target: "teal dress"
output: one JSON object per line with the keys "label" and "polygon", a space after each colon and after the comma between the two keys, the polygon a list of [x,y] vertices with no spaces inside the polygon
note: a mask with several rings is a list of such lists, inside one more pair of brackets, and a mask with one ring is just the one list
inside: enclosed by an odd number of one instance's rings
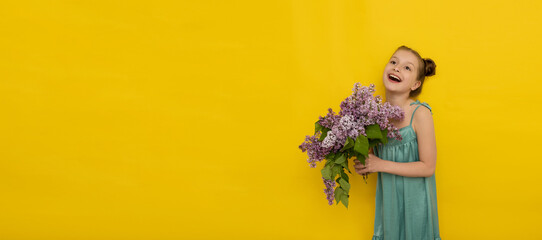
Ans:
{"label": "teal dress", "polygon": [[[441,240],[439,232],[435,177],[434,173],[431,177],[406,177],[382,172],[378,172],[375,206],[375,216],[373,240]],[[419,107],[423,105],[431,110],[427,103],[421,103],[417,100],[409,105],[418,104],[412,115],[409,126],[404,127],[399,130],[403,140],[389,139],[388,143],[384,145],[374,146],[374,150],[376,156],[382,159],[397,162],[414,162],[419,161],[418,144],[416,135],[412,127],[412,121],[414,114]]]}

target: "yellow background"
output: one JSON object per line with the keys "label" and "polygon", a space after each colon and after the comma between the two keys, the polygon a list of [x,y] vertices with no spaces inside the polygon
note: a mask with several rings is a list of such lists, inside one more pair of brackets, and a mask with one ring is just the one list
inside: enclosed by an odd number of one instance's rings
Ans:
{"label": "yellow background", "polygon": [[2,1],[0,10],[0,239],[370,239],[373,232],[376,174],[370,175],[368,185],[354,172],[349,210],[342,205],[327,205],[320,176],[321,164],[312,170],[298,147],[314,130],[314,122],[331,107],[338,112],[340,102],[350,94],[354,82],[377,84],[377,95],[383,95],[382,70],[396,48],[404,44],[437,62],[436,75],[428,78],[418,99],[433,107],[438,153],[436,173],[441,238],[446,239],[541,239],[542,206],[540,186],[540,136],[541,45],[542,5],[537,1],[214,1]]}

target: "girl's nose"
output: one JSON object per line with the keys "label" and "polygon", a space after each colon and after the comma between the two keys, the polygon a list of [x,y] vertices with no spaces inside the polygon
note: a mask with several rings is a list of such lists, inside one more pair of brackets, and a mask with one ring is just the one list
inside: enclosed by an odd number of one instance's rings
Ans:
{"label": "girl's nose", "polygon": [[399,68],[397,67],[396,67],[393,69],[397,72],[399,72]]}

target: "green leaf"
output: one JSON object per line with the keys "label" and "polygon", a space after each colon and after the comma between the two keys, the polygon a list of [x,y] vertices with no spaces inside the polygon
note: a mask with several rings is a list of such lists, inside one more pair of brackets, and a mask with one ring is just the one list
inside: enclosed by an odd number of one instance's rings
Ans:
{"label": "green leaf", "polygon": [[319,131],[323,129],[323,126],[319,124],[319,122],[320,120],[316,122],[315,125],[315,134]]}
{"label": "green leaf", "polygon": [[349,177],[347,173],[346,175],[346,171],[345,173],[343,168],[343,172],[342,170],[340,175],[342,179],[343,177],[348,183],[349,181]]}
{"label": "green leaf", "polygon": [[319,141],[323,141],[327,135],[327,132],[331,130],[329,128],[325,128],[322,130],[322,134],[319,140]]}
{"label": "green leaf", "polygon": [[335,165],[333,166],[332,166],[331,170],[332,178],[333,178],[339,174],[340,174],[341,170],[342,170],[342,166],[340,165]]}
{"label": "green leaf", "polygon": [[324,157],[326,158],[324,159],[333,160],[334,160],[335,156],[335,153],[332,152],[330,153]]}
{"label": "green leaf", "polygon": [[331,165],[327,165],[329,166],[325,166],[321,171],[323,179],[324,178],[328,180],[332,180],[331,171]]}
{"label": "green leaf", "polygon": [[354,146],[354,140],[349,137],[347,137],[347,139],[344,144],[342,149],[339,151],[343,151],[351,148]]}
{"label": "green leaf", "polygon": [[335,161],[336,164],[341,164],[345,162],[346,160],[346,158],[344,154],[341,154]]}
{"label": "green leaf", "polygon": [[329,165],[335,162],[332,160],[328,160],[330,159],[326,160],[326,162],[324,166],[324,167]]}
{"label": "green leaf", "polygon": [[369,142],[369,149],[377,145],[379,144],[377,143],[381,143],[381,140],[379,139],[370,139]]}
{"label": "green leaf", "polygon": [[367,138],[372,139],[381,139],[382,137],[382,133],[378,124],[374,124],[367,126],[365,130],[367,137]]}
{"label": "green leaf", "polygon": [[365,161],[366,157],[364,155],[360,154],[358,156],[357,154],[357,159],[364,165],[365,165]]}
{"label": "green leaf", "polygon": [[349,174],[350,173],[352,172],[350,171],[348,165],[348,161],[346,161],[340,165],[342,166],[342,167],[348,170]]}
{"label": "green leaf", "polygon": [[382,132],[383,138],[381,140],[382,144],[387,144],[388,142],[388,136],[387,138],[388,130],[386,129],[383,131]]}
{"label": "green leaf", "polygon": [[341,201],[346,208],[348,208],[348,205],[349,195],[343,192],[343,194],[340,198]]}
{"label": "green leaf", "polygon": [[341,187],[342,188],[348,193],[350,189],[350,184],[343,178],[341,178],[339,182]]}
{"label": "green leaf", "polygon": [[356,140],[354,147],[354,151],[357,151],[355,152],[365,155],[363,156],[368,156],[368,152],[369,144],[367,137],[366,137],[363,135],[359,135]]}
{"label": "green leaf", "polygon": [[344,192],[342,188],[338,187],[335,189],[334,196],[337,204],[341,201],[341,197],[344,196]]}

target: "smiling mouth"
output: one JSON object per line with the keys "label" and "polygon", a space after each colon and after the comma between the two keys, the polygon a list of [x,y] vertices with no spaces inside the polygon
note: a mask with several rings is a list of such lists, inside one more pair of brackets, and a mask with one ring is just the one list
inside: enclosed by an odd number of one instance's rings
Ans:
{"label": "smiling mouth", "polygon": [[393,74],[388,74],[389,81],[390,80],[396,82],[401,82],[401,79],[396,76],[392,75]]}

